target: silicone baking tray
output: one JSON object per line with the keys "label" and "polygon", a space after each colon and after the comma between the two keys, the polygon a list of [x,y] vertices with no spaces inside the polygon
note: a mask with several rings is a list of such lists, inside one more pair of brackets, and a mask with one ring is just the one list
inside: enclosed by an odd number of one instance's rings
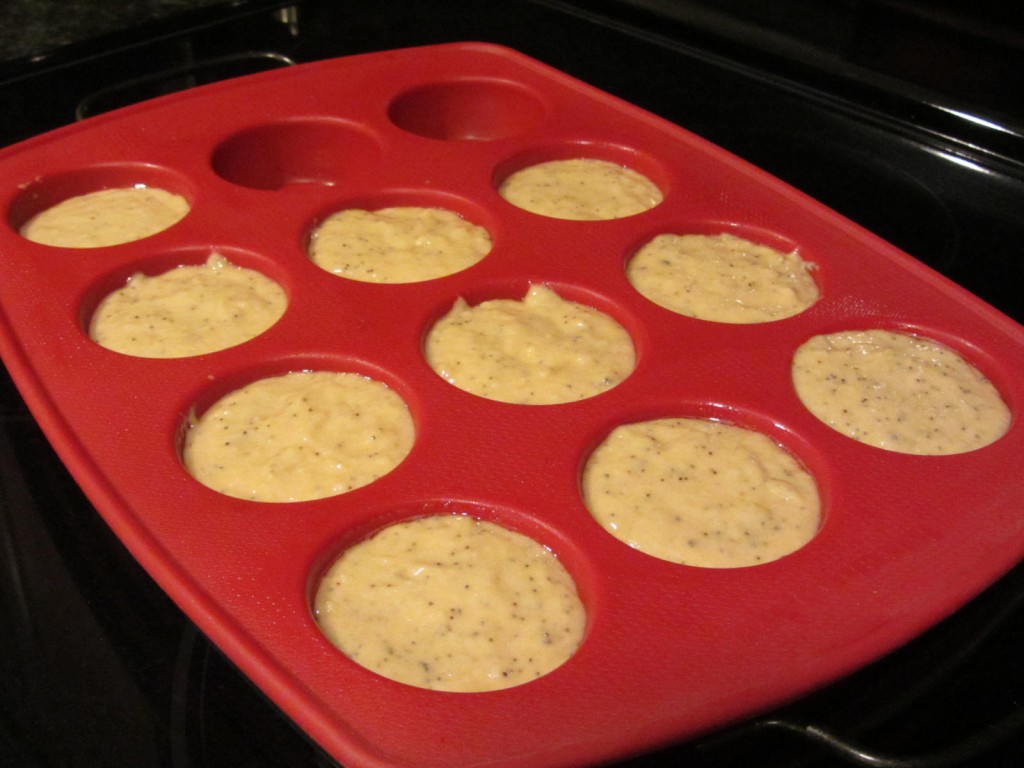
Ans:
{"label": "silicone baking tray", "polygon": [[[43,135],[0,151],[2,359],[52,444],[101,514],[141,564],[204,632],[328,753],[346,766],[556,766],[608,761],[716,729],[807,693],[877,658],[957,609],[1024,556],[1024,432],[1017,417],[1024,394],[1024,331],[1012,321],[920,263],[772,177],[682,129],[506,48],[470,43],[383,52],[302,65],[167,96]],[[317,630],[310,606],[318,575],[344,547],[392,521],[451,510],[473,514],[524,532],[552,549],[574,577],[589,614],[585,641],[570,662],[532,683],[491,693],[437,693],[386,680],[348,661]],[[824,505],[821,531],[807,546],[775,562],[739,569],[697,569],[654,559],[615,540],[592,520],[579,497],[580,470],[589,452],[616,424],[663,415],[716,418],[763,431],[792,452],[815,476]],[[220,496],[186,475],[179,448],[188,417],[231,389],[261,376],[299,369],[353,370],[385,382],[406,399],[416,423],[417,443],[403,465],[374,484],[342,496],[294,504],[260,504]],[[955,348],[995,383],[1015,416],[1005,437],[973,453],[932,457],[893,454],[849,440],[809,415],[792,390],[789,371],[793,351],[811,335],[873,326],[919,333]],[[480,399],[448,385],[423,361],[422,338],[455,299],[520,298],[533,282],[612,314],[633,336],[639,364],[627,381],[596,398],[555,406],[516,406]],[[221,352],[178,360],[137,359],[99,348],[87,336],[88,316],[101,298],[133,274],[204,261],[212,248],[281,282],[290,300],[284,318],[257,339]],[[799,252],[815,265],[821,300],[796,317],[755,326],[706,323],[669,313],[634,292],[623,269],[635,247],[663,231],[724,231]],[[313,224],[335,209],[428,204],[452,209],[491,231],[495,248],[481,263],[456,275],[417,284],[377,285],[343,280],[310,264],[304,248]],[[506,173],[538,160],[580,156],[615,160],[649,176],[666,198],[649,212],[611,222],[577,222],[540,218],[505,203],[495,189]],[[74,194],[138,183],[185,194],[192,210],[178,225],[140,242],[87,250],[48,247],[23,240],[17,230],[33,213]]]}

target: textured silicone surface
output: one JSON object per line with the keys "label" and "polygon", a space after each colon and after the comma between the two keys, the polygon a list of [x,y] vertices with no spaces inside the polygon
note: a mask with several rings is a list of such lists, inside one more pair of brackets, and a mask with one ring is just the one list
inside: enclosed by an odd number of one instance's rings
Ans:
{"label": "textured silicone surface", "polygon": [[[878,327],[921,333],[955,348],[994,382],[1016,415],[1024,386],[1024,332],[1015,323],[905,254],[762,172],[683,130],[508,49],[478,44],[451,44],[330,60],[204,87],[95,118],[0,151],[2,353],[5,364],[50,440],[104,518],[153,577],[238,666],[334,757],[348,766],[555,766],[606,760],[705,732],[801,695],[873,660],[947,615],[1007,570],[1024,555],[1024,431],[1016,417],[1004,438],[973,453],[939,457],[896,455],[848,440],[807,414],[792,390],[791,355],[808,336],[846,329]],[[552,549],[572,572],[588,610],[588,631],[578,654],[556,671],[527,685],[487,694],[441,694],[388,681],[351,663],[320,635],[309,602],[319,574],[346,545],[393,521],[446,510],[475,514],[531,535]],[[664,416],[709,416],[763,431],[792,452],[815,475],[824,504],[823,528],[810,544],[779,561],[742,569],[697,569],[656,560],[615,541],[590,518],[579,496],[579,473],[589,451],[618,423]],[[295,504],[258,504],[221,496],[191,479],[180,464],[180,442],[189,417],[226,392],[259,376],[299,369],[351,370],[385,381],[407,400],[416,423],[417,444],[403,465],[371,486],[338,497]],[[639,355],[635,373],[612,391],[578,403],[528,408],[483,400],[447,385],[422,360],[422,336],[456,298],[520,297],[535,281],[611,314],[631,332]],[[185,360],[149,360],[122,356],[92,343],[84,330],[96,302],[131,274],[202,261],[212,248],[281,282],[290,307],[273,329],[239,347]],[[798,251],[815,265],[821,300],[796,317],[751,327],[705,323],[669,313],[638,296],[625,279],[624,265],[638,244],[665,232],[726,231]],[[335,209],[400,204],[447,206],[490,230],[495,248],[480,265],[425,284],[378,285],[342,280],[310,264],[304,248],[314,224]],[[662,188],[666,200],[646,213],[612,222],[571,222],[540,218],[506,204],[495,191],[505,174],[538,160],[579,156],[616,160],[646,174]],[[17,230],[33,213],[74,194],[133,183],[160,186],[187,196],[193,211],[175,227],[137,243],[87,250],[53,248],[25,241]]]}

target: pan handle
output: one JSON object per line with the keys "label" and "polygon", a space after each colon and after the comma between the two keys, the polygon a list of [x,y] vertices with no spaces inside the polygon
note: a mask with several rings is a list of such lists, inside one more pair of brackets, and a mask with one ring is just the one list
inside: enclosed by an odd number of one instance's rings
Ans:
{"label": "pan handle", "polygon": [[[869,707],[858,721],[858,729],[867,732],[901,712],[912,711],[917,702],[947,688],[952,680],[972,680],[966,665],[974,659],[984,658],[992,643],[1020,645],[1021,612],[1024,608],[1024,566],[1023,562],[972,605],[963,610],[973,610],[968,631],[946,640],[947,647],[940,657],[940,664],[934,661],[918,674],[916,682],[903,686],[902,693],[887,697],[885,706]],[[1015,737],[1024,737],[1024,699],[1019,695],[1007,699],[1008,714],[993,713],[992,718],[956,742],[919,754],[900,755],[870,748],[858,740],[844,735],[840,729],[821,724],[796,712],[777,711],[740,727],[740,731],[787,734],[825,751],[852,765],[873,768],[946,768],[975,760]],[[898,657],[890,661],[899,664]]]}
{"label": "pan handle", "polygon": [[902,756],[874,750],[818,725],[801,723],[783,718],[762,720],[752,723],[752,728],[779,731],[792,734],[823,749],[853,765],[874,768],[950,768],[978,758],[1011,738],[1024,732],[1024,706],[1018,706],[1006,716],[955,743],[924,754]]}

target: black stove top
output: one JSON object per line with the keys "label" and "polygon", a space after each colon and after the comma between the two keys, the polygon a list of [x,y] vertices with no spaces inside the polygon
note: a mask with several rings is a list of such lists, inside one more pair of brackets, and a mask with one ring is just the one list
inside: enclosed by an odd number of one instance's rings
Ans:
{"label": "black stove top", "polygon": [[[826,28],[821,4],[787,2],[788,22],[757,12],[758,3],[513,1],[486,5],[464,0],[425,4],[392,0],[227,3],[50,52],[41,58],[0,63],[0,146],[129,102],[224,77],[333,56],[436,42],[477,39],[509,45],[699,133],[802,189],[975,292],[1018,321],[1024,321],[1024,134],[1014,101],[965,90],[966,74],[944,92],[935,88],[936,69],[916,60],[909,79],[894,76],[896,28],[880,39],[856,37],[879,29],[877,16],[886,10],[916,24],[903,58],[925,47],[920,28],[948,30],[947,17],[914,15],[912,3],[838,3]],[[131,558],[82,495],[48,445],[6,377],[0,392],[0,766],[326,766],[332,763],[212,647]],[[1024,766],[1024,565],[1020,567],[922,638],[850,678],[776,712],[704,739],[638,758],[628,765],[758,766]],[[970,40],[999,25],[983,18],[968,30]],[[1016,50],[1010,29],[1004,27],[996,53]],[[872,10],[871,23],[851,16],[855,7]],[[1002,59],[993,57],[980,72],[998,73]]]}

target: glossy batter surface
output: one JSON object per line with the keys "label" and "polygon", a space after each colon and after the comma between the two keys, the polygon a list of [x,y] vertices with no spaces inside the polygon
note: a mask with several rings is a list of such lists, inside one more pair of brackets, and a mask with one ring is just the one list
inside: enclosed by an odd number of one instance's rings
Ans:
{"label": "glossy batter surface", "polygon": [[192,424],[186,435],[183,458],[187,470],[203,484],[229,496],[265,502],[301,501],[338,495],[369,484],[394,469],[413,448],[414,426],[404,400],[384,384],[353,373],[297,372],[258,380],[223,397]]}
{"label": "glossy batter surface", "polygon": [[1010,426],[1011,414],[997,390],[979,371],[952,350],[936,342],[918,336],[875,329],[815,336],[797,349],[792,366],[793,383],[802,402],[820,420],[852,439],[886,450],[917,455],[944,455],[976,450],[1000,438]]}
{"label": "glossy batter surface", "polygon": [[650,180],[634,170],[612,162],[589,157],[550,161],[526,167],[512,174],[503,181],[499,188],[499,194],[513,205],[539,215],[566,220],[609,220],[635,215],[658,205],[664,199],[661,190]]}
{"label": "glossy batter surface", "polygon": [[178,222],[189,212],[189,203],[184,197],[159,188],[137,186],[133,187],[105,189],[70,198],[39,213],[22,226],[20,233],[27,239],[46,245],[74,248],[91,248],[121,244],[148,237],[166,229]]}
{"label": "glossy batter surface", "polygon": [[390,526],[344,552],[323,577],[314,601],[317,619],[326,636],[355,662],[385,677],[415,686],[444,691],[475,692],[507,688],[534,680],[566,662],[581,644],[587,617],[571,576],[549,550],[529,538],[489,522],[455,514],[423,518]]}
{"label": "glossy batter surface", "polygon": [[337,212],[326,218],[312,235],[309,250],[311,260],[325,270],[353,280],[377,283],[408,283],[434,279],[464,270],[480,261],[491,249],[491,237],[484,228],[467,221],[455,213],[444,209],[417,207],[393,207],[373,211],[350,209]]}
{"label": "glossy batter surface", "polygon": [[129,355],[153,358],[176,358],[210,353],[237,345],[257,336],[274,324],[284,313],[287,301],[284,291],[276,282],[256,271],[236,266],[216,252],[202,265],[181,266],[155,276],[136,274],[121,288],[106,296],[93,314],[90,325],[90,336],[102,346]]}
{"label": "glossy batter surface", "polygon": [[791,455],[762,433],[712,421],[678,418],[625,424],[613,430],[591,455],[585,467],[582,482],[584,501],[594,518],[615,537],[646,554],[680,564],[717,568],[750,566],[772,561],[801,548],[814,537],[819,527],[820,507],[815,480]]}
{"label": "glossy batter surface", "polygon": [[639,249],[629,263],[627,273],[629,280],[640,293],[657,304],[677,313],[700,319],[728,323],[757,323],[777,320],[800,313],[815,303],[819,293],[808,264],[795,252],[786,253],[733,235],[664,234],[656,237]]}
{"label": "glossy batter surface", "polygon": [[512,403],[534,405],[569,402],[594,396],[617,385],[631,373],[635,364],[634,348],[628,333],[614,320],[592,307],[564,300],[554,291],[544,286],[536,285],[531,287],[523,300],[495,299],[471,306],[461,299],[429,332],[425,346],[426,360],[436,372],[456,387],[489,399]]}

